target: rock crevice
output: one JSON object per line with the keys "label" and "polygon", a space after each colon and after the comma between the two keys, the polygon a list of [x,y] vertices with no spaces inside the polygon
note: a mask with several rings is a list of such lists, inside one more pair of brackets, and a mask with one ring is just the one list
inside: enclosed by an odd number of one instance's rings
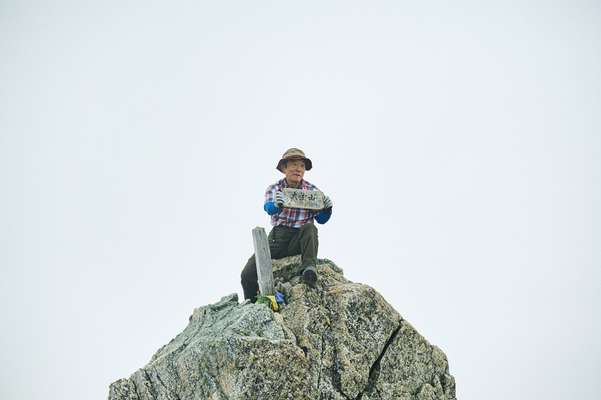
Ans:
{"label": "rock crevice", "polygon": [[365,389],[357,396],[355,400],[359,400],[363,397],[363,393],[368,392],[374,390],[375,386],[375,382],[377,381],[379,375],[380,365],[381,360],[385,354],[388,348],[393,342],[401,328],[400,324],[393,332],[389,338],[377,359],[370,368],[369,375],[368,383]]}

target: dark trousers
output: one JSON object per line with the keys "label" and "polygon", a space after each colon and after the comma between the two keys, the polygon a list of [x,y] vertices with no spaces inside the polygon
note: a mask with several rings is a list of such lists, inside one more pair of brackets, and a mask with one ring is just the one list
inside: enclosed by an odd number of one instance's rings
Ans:
{"label": "dark trousers", "polygon": [[[313,223],[308,223],[299,228],[292,228],[280,225],[273,228],[268,235],[268,240],[272,260],[294,255],[301,254],[301,265],[304,267],[311,266],[315,266],[317,262],[318,242],[318,231],[316,227]],[[254,302],[259,289],[255,256],[253,254],[249,259],[241,274],[241,281],[245,299],[250,299]]]}

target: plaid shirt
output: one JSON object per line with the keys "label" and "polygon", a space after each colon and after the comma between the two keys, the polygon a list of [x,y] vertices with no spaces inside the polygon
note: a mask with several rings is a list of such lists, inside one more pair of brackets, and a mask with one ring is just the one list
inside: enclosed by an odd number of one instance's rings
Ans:
{"label": "plaid shirt", "polygon": [[[312,222],[318,211],[298,208],[283,208],[281,212],[271,216],[271,222],[273,226],[282,225],[297,228],[301,227],[307,223]],[[289,186],[285,178],[271,185],[266,189],[265,196],[265,202],[275,202],[275,195],[277,191],[281,191]],[[305,190],[319,190],[316,186],[302,179],[300,189]]]}

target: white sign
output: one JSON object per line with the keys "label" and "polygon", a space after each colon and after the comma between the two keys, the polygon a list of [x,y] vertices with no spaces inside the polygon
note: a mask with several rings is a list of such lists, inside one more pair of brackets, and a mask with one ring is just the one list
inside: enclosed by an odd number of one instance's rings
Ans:
{"label": "white sign", "polygon": [[324,208],[324,195],[321,191],[315,190],[306,190],[290,188],[284,188],[283,191],[285,198],[284,207],[291,208],[299,208],[315,210],[320,210]]}

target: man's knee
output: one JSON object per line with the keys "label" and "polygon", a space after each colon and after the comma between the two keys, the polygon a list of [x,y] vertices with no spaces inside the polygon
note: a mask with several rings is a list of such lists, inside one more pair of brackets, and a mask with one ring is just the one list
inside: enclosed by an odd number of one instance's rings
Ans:
{"label": "man's knee", "polygon": [[317,227],[312,223],[307,223],[300,227],[301,231],[306,231],[317,232]]}
{"label": "man's knee", "polygon": [[302,235],[306,235],[317,236],[318,230],[314,223],[307,223],[300,228],[300,232]]}

